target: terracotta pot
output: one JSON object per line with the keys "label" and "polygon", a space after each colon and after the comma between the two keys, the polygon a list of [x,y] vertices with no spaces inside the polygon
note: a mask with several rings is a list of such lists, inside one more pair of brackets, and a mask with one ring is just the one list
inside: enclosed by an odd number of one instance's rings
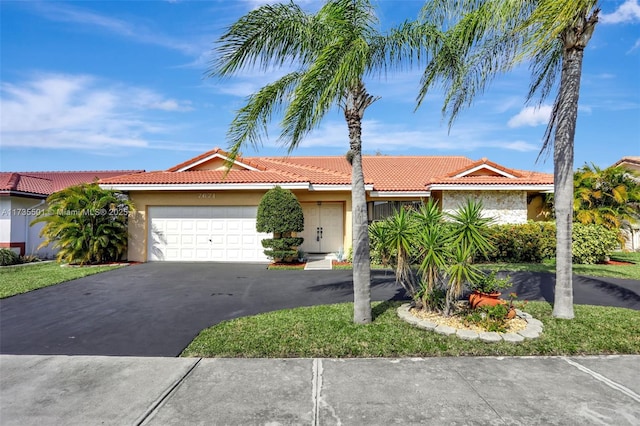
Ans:
{"label": "terracotta pot", "polygon": [[499,299],[501,292],[488,293],[484,293],[475,291],[469,296],[469,302],[471,307],[475,309],[476,308],[484,306],[495,306],[499,304],[503,304],[507,303],[503,300]]}

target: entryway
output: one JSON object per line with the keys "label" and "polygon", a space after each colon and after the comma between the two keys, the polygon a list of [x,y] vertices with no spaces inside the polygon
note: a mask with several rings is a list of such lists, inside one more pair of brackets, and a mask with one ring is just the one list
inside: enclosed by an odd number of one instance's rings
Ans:
{"label": "entryway", "polygon": [[304,216],[304,231],[298,234],[305,239],[300,249],[307,253],[334,253],[340,251],[343,246],[343,203],[319,202],[314,203],[301,203]]}

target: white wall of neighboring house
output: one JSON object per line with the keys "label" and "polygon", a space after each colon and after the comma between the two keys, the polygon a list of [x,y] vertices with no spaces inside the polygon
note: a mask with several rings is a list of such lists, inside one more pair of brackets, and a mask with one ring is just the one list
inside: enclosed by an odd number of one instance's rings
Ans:
{"label": "white wall of neighboring house", "polygon": [[[36,217],[37,212],[46,208],[44,200],[11,196],[0,198],[0,241],[4,242],[19,243],[25,243],[25,254],[28,255],[34,254],[41,258],[51,258],[55,255],[55,251],[48,247],[37,249],[44,239],[39,236],[40,231],[45,224],[38,224],[30,226],[31,223]],[[13,248],[14,251],[19,252],[19,248]]]}
{"label": "white wall of neighboring house", "polygon": [[0,242],[5,243],[11,242],[11,225],[12,221],[11,214],[11,197],[0,197]]}
{"label": "white wall of neighboring house", "polygon": [[444,212],[452,213],[465,204],[468,199],[478,200],[482,201],[483,207],[483,212],[485,217],[493,217],[497,224],[518,224],[527,222],[527,195],[525,191],[443,191],[442,198],[442,208]]}
{"label": "white wall of neighboring house", "polygon": [[640,251],[640,224],[633,224],[631,230],[622,230],[623,235],[625,239],[625,245],[624,249],[631,251]]}

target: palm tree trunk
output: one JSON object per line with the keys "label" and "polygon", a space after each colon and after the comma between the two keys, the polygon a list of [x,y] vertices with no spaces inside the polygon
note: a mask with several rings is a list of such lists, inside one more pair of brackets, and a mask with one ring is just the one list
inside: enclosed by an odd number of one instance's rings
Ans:
{"label": "palm tree trunk", "polygon": [[360,324],[366,324],[372,321],[370,287],[370,246],[368,230],[368,220],[364,179],[362,163],[361,121],[366,108],[374,99],[365,92],[364,87],[361,83],[349,93],[344,111],[346,121],[348,126],[352,168],[352,195],[353,269],[354,303],[354,322]]}
{"label": "palm tree trunk", "polygon": [[578,110],[578,102],[583,55],[583,49],[573,47],[564,51],[563,64],[557,109],[557,123],[554,140],[554,175],[555,211],[557,231],[556,262],[556,280],[553,317],[570,319],[574,317],[573,302],[572,271],[572,234],[574,187],[573,179],[574,141]]}

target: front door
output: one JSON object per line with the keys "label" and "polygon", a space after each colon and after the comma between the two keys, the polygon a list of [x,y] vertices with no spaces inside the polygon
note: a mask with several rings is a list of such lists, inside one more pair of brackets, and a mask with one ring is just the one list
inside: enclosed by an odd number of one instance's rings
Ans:
{"label": "front door", "polygon": [[340,251],[343,247],[343,207],[342,203],[329,203],[320,202],[316,203],[302,203],[304,218],[304,231],[298,234],[305,239],[300,249],[307,253],[327,253]]}

